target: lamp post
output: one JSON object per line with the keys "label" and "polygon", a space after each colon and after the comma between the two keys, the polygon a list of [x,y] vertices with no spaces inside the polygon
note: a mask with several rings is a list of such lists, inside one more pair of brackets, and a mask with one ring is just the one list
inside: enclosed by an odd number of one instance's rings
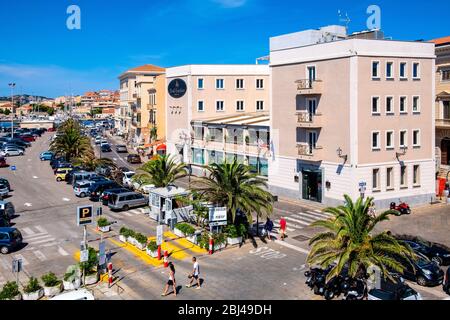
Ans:
{"label": "lamp post", "polygon": [[338,157],[342,159],[344,159],[344,163],[347,162],[348,158],[348,155],[343,155],[343,151],[342,148],[339,147],[336,151]]}
{"label": "lamp post", "polygon": [[14,87],[17,85],[14,83],[10,83],[8,84],[11,89],[11,138],[14,138],[14,103],[14,97],[13,93]]}

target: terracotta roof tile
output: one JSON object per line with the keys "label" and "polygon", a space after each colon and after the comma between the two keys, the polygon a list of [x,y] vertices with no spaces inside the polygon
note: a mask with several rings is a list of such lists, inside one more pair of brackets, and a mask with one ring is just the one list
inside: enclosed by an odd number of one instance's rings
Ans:
{"label": "terracotta roof tile", "polygon": [[131,71],[140,71],[161,72],[165,72],[165,68],[164,68],[149,64],[147,64],[128,70]]}
{"label": "terracotta roof tile", "polygon": [[437,45],[449,44],[450,42],[450,36],[448,36],[446,37],[440,38],[431,40],[431,42],[433,42]]}

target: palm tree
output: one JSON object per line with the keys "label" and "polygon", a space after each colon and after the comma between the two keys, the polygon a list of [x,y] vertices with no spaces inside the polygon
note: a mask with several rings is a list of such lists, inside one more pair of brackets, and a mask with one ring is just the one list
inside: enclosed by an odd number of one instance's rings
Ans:
{"label": "palm tree", "polygon": [[370,205],[374,199],[369,197],[364,201],[361,197],[354,203],[349,196],[345,195],[345,204],[334,208],[327,208],[323,211],[333,215],[330,219],[313,222],[311,226],[324,227],[325,231],[314,236],[309,242],[312,247],[307,259],[308,264],[317,264],[325,268],[335,264],[327,276],[327,281],[333,277],[340,274],[344,267],[348,267],[349,276],[354,277],[368,269],[369,266],[378,266],[385,277],[390,277],[389,270],[402,273],[405,268],[404,263],[416,258],[410,247],[398,241],[387,231],[374,235],[372,233],[376,225],[380,222],[389,220],[389,215],[399,214],[394,210],[386,211],[375,217],[368,214]]}
{"label": "palm tree", "polygon": [[70,119],[62,124],[58,130],[59,134],[50,144],[50,150],[56,153],[56,154],[64,156],[67,161],[70,161],[75,158],[80,158],[88,155],[94,152],[93,151],[89,138],[82,134],[80,126],[76,121]]}
{"label": "palm tree", "polygon": [[98,166],[106,166],[114,168],[116,168],[116,164],[111,159],[107,158],[97,158],[92,154],[86,154],[86,155],[79,158],[74,159],[73,163],[76,165],[80,165],[81,166],[86,170],[90,171],[94,171]]}
{"label": "palm tree", "polygon": [[146,184],[151,184],[158,188],[162,187],[166,187],[172,184],[177,180],[187,175],[187,168],[185,164],[181,163],[177,164],[174,159],[174,158],[166,156],[158,156],[158,157],[149,161],[139,168],[137,169],[138,173],[134,177],[133,175],[133,180],[139,182],[141,185]]}
{"label": "palm tree", "polygon": [[250,167],[234,160],[232,163],[225,162],[221,164],[214,163],[208,166],[209,175],[201,178],[194,183],[193,189],[207,201],[215,204],[219,206],[227,207],[227,211],[228,221],[234,223],[236,218],[236,212],[238,209],[244,212],[247,216],[249,221],[253,221],[252,213],[255,212],[258,218],[264,215],[269,216],[273,210],[273,196],[267,190],[267,182],[252,172]]}

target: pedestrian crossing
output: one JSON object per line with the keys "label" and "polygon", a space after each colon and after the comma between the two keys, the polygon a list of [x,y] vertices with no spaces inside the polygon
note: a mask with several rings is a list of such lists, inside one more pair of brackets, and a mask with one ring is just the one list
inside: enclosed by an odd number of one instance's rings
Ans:
{"label": "pedestrian crossing", "polygon": [[123,218],[125,216],[131,217],[135,216],[144,215],[144,213],[143,208],[136,208],[138,209],[133,209],[126,211],[112,212],[112,211],[108,213],[108,214],[117,219]]}
{"label": "pedestrian crossing", "polygon": [[23,238],[23,242],[28,244],[29,247],[44,247],[53,246],[57,244],[56,239],[43,227],[39,225],[35,225],[37,226],[22,228]]}
{"label": "pedestrian crossing", "polygon": [[[333,216],[328,213],[323,212],[319,210],[307,210],[300,212],[293,212],[285,210],[279,209],[274,210],[279,211],[286,220],[286,228],[287,232],[295,232],[310,226],[313,222],[321,220],[325,220]],[[280,227],[279,221],[273,223],[275,228],[279,229]]]}

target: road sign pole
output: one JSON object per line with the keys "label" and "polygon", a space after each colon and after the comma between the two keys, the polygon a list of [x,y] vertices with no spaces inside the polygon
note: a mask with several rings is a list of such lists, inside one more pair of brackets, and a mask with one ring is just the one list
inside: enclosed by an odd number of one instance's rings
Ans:
{"label": "road sign pole", "polygon": [[[87,227],[85,224],[83,227],[83,240],[85,248],[85,250],[88,250],[87,245]],[[86,287],[85,278],[85,268],[82,268],[82,272],[83,286]]]}

